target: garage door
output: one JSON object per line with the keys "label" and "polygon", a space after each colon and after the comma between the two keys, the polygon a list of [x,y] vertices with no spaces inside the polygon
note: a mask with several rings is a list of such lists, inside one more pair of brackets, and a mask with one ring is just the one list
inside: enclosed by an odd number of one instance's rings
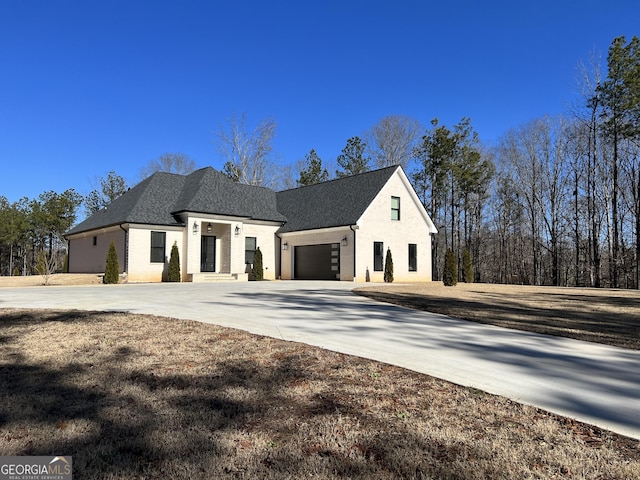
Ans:
{"label": "garage door", "polygon": [[302,246],[296,246],[294,252],[294,278],[302,280],[338,280],[340,268],[340,243],[333,244],[325,244]]}

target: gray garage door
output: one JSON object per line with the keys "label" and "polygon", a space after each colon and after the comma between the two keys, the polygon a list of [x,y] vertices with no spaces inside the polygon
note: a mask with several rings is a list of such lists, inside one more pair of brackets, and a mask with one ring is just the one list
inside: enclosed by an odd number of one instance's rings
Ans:
{"label": "gray garage door", "polygon": [[294,278],[302,280],[338,280],[340,268],[340,243],[325,244],[302,246],[296,246],[294,253]]}

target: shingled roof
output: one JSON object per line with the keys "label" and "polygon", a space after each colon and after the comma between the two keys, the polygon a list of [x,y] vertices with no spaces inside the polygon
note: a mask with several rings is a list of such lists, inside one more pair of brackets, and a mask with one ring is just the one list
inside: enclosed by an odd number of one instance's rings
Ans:
{"label": "shingled roof", "polygon": [[276,196],[278,209],[287,219],[287,223],[283,225],[279,231],[280,233],[350,225],[354,225],[360,218],[382,188],[396,171],[401,167],[394,166],[304,187],[278,192]]}
{"label": "shingled roof", "polygon": [[287,220],[276,208],[275,192],[266,188],[236,184],[225,176],[211,167],[207,167],[196,171],[187,176],[162,172],[156,173],[144,180],[107,206],[76,226],[66,234],[69,235],[111,226],[128,223],[163,225],[183,225],[177,214],[182,212],[205,213],[250,218],[257,220],[283,222]]}
{"label": "shingled roof", "polygon": [[107,206],[76,226],[67,233],[69,235],[126,223],[162,225],[184,225],[177,214],[184,212],[242,217],[258,220],[283,222],[280,232],[300,231],[355,224],[382,188],[399,167],[395,166],[276,193],[268,188],[238,184],[211,167],[200,169],[186,176],[161,172],[156,173],[144,180]]}

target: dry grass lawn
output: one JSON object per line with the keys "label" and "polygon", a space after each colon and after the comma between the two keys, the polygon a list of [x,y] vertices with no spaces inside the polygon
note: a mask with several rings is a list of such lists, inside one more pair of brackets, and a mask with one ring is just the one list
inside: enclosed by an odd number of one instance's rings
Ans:
{"label": "dry grass lawn", "polygon": [[96,274],[51,274],[46,278],[40,275],[24,276],[0,276],[0,287],[19,287],[42,286],[47,282],[49,286],[61,286],[102,284],[102,277]]}
{"label": "dry grass lawn", "polygon": [[356,289],[356,293],[382,301],[442,314],[462,319],[516,329],[571,338],[633,349],[640,349],[640,290],[630,290],[582,288],[571,288],[459,283],[456,287],[445,287],[440,281],[424,284],[375,286]]}
{"label": "dry grass lawn", "polygon": [[68,312],[0,309],[0,455],[73,455],[75,479],[313,478],[415,479],[640,479],[640,451],[638,442],[498,397],[388,365],[307,346],[200,323],[124,313]]}

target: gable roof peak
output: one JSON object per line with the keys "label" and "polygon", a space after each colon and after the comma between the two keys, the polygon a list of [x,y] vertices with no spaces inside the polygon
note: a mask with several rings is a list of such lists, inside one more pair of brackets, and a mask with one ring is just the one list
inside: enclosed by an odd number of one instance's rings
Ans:
{"label": "gable roof peak", "polygon": [[288,220],[279,232],[289,232],[352,225],[356,223],[380,191],[389,180],[401,167],[393,166],[311,185],[283,191],[276,193],[278,209]]}

